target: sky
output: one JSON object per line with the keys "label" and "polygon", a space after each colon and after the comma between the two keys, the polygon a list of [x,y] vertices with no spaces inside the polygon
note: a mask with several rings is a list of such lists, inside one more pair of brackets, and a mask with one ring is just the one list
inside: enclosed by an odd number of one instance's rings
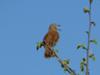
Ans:
{"label": "sky", "polygon": [[[56,23],[61,25],[60,37],[59,41],[56,46],[59,50],[58,54],[59,56],[62,60],[67,59],[71,60],[70,61],[70,65],[77,73],[80,72],[80,67],[79,65],[81,60],[85,55],[85,51],[81,49],[82,50],[77,50],[76,48],[77,44],[82,43],[87,43],[87,35],[85,34],[85,30],[86,32],[88,28],[88,15],[83,13],[83,8],[84,6],[88,6],[88,1],[86,0],[0,0],[0,75],[64,75],[69,74],[64,72],[60,65],[55,58],[47,59],[44,58],[44,50],[42,47],[38,52],[36,49],[36,45],[38,41],[42,41],[42,40],[44,36],[47,32],[48,30],[48,26],[52,23]],[[97,39],[98,43],[97,45],[91,45],[91,52],[93,52],[94,53],[96,57],[96,61],[95,62],[91,60],[90,61],[90,74],[93,75],[98,75],[100,74],[99,69],[100,69],[99,65],[100,61],[100,53],[99,55],[100,49],[100,36],[99,38],[100,32],[100,20],[100,0],[94,0],[93,4],[92,5],[92,21],[93,19],[96,23],[96,27],[92,27],[92,30],[91,39]]]}

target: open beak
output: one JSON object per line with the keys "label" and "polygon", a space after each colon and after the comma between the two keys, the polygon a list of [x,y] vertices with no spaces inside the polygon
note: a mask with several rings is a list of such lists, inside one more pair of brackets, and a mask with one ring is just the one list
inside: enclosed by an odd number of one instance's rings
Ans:
{"label": "open beak", "polygon": [[58,28],[56,29],[59,31],[61,31],[60,26],[61,28],[61,25],[57,25]]}
{"label": "open beak", "polygon": [[61,25],[57,25],[57,27],[61,27]]}

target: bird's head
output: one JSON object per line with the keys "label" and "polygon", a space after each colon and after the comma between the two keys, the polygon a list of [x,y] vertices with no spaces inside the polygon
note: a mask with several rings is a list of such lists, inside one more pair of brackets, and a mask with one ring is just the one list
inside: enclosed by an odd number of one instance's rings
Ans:
{"label": "bird's head", "polygon": [[49,31],[55,31],[60,30],[57,28],[61,26],[59,25],[58,25],[55,23],[51,24],[49,27]]}

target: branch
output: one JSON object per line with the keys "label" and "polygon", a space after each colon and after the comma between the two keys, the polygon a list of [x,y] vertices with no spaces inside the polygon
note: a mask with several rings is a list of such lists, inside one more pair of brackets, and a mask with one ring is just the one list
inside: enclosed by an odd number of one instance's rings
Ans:
{"label": "branch", "polygon": [[63,62],[57,54],[56,53],[56,58],[61,65],[66,69],[66,72],[67,70],[69,74],[72,75],[77,75],[74,70],[67,65],[68,64],[63,64]]}
{"label": "branch", "polygon": [[70,67],[69,68],[68,64],[63,64],[63,62],[59,56],[57,55],[55,51],[51,49],[52,48],[48,46],[50,45],[46,44],[44,45],[50,49],[50,50],[54,51],[55,55],[56,58],[61,65],[62,66],[63,66],[66,71],[69,71],[67,72],[71,75],[77,75],[74,70]]}
{"label": "branch", "polygon": [[[90,74],[89,69],[89,56],[90,46],[91,34],[91,2],[89,2],[89,22],[88,33],[89,31],[88,36],[88,43],[87,47],[86,60],[87,58],[86,67],[86,75],[89,75]],[[89,0],[91,1],[93,0]]]}
{"label": "branch", "polygon": [[70,67],[69,68],[68,64],[64,64],[60,57],[58,56],[54,50],[50,47],[49,46],[48,44],[44,44],[43,42],[39,42],[36,48],[37,48],[37,50],[43,46],[49,47],[48,48],[52,51],[54,51],[54,54],[53,58],[55,56],[57,60],[66,71],[71,75],[77,75],[74,70]]}

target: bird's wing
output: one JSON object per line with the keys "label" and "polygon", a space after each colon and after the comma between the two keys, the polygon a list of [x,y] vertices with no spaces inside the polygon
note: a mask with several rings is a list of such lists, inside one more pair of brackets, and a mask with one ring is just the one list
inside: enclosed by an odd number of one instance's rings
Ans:
{"label": "bird's wing", "polygon": [[51,48],[52,46],[52,39],[51,41],[52,37],[52,34],[48,32],[45,36],[43,40],[45,43],[45,44],[50,46]]}
{"label": "bird's wing", "polygon": [[54,32],[56,33],[53,35],[55,35],[54,39],[55,43],[57,43],[59,39],[59,33],[58,32]]}
{"label": "bird's wing", "polygon": [[58,32],[49,32],[45,35],[44,40],[44,42],[51,47],[55,46],[59,38],[59,36]]}

